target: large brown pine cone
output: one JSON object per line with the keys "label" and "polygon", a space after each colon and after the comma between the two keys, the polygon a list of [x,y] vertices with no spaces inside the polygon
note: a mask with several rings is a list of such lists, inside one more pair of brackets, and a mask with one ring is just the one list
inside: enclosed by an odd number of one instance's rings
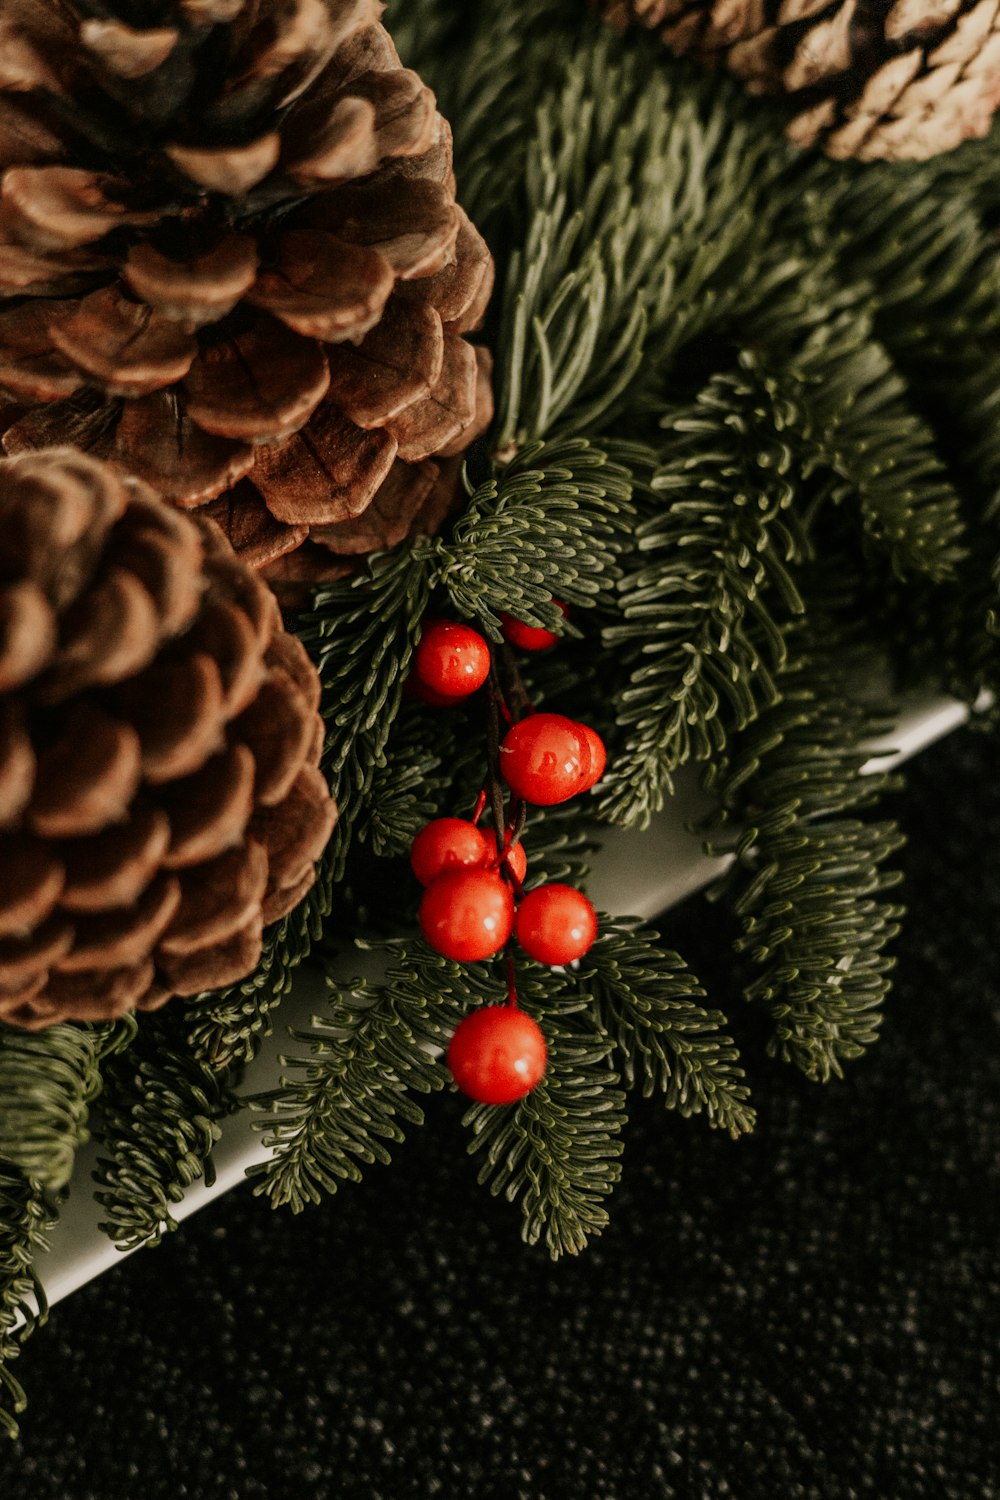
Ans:
{"label": "large brown pine cone", "polygon": [[314,865],[335,823],[335,808],[318,764],[322,741],[318,676],[299,640],[283,631],[274,596],[234,554],[213,522],[176,513],[140,482],[121,479],[110,467],[67,448],[0,460],[0,1021],[33,1030],[67,1019],[97,1021],[237,981],[255,968],[264,926],[291,910],[314,882]]}
{"label": "large brown pine cone", "polygon": [[374,0],[11,0],[0,7],[0,398],[0,428],[8,454],[66,441],[106,459],[183,508],[207,504],[246,561],[286,578],[338,576],[353,557],[439,523],[447,504],[438,460],[462,451],[490,420],[487,358],[462,336],[480,322],[493,280],[490,252],[455,200],[450,131],[418,76],[402,67]]}
{"label": "large brown pine cone", "polygon": [[726,66],[755,92],[789,95],[798,109],[787,134],[800,147],[819,145],[831,156],[897,160],[926,159],[987,133],[1000,100],[1000,5],[997,0],[603,0],[604,13],[617,25],[633,19],[656,31],[676,55],[691,54],[711,66]]}

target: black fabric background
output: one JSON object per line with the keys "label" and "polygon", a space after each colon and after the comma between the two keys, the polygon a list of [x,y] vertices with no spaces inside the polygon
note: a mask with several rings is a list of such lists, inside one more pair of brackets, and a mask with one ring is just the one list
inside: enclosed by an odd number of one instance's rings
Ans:
{"label": "black fabric background", "polygon": [[187,1223],[160,1251],[138,1255],[57,1307],[17,1364],[31,1399],[20,1442],[0,1448],[0,1495],[10,1500],[261,1500],[265,1497],[479,1500],[695,1500],[822,1500],[992,1497],[1000,1493],[998,1241],[1000,1237],[1000,982],[1000,802],[995,743],[964,732],[922,756],[896,806],[909,835],[905,896],[910,908],[882,1042],[841,1084],[817,1089],[763,1056],[763,1028],[730,990],[719,914],[696,900],[672,914],[666,928],[734,1016],[761,1114],[756,1136],[736,1144],[636,1099],[610,1229],[581,1259],[556,1265],[519,1242],[517,1213],[476,1187],[454,1100],[444,1099],[392,1164],[308,1216],[276,1215],[242,1189]]}

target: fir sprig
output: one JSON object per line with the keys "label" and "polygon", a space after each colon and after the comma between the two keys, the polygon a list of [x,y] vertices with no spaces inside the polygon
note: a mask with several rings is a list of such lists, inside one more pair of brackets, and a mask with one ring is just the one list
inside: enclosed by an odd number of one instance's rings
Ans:
{"label": "fir sprig", "polygon": [[621,623],[606,628],[603,642],[627,664],[629,676],[618,698],[617,718],[627,735],[605,781],[601,815],[626,825],[645,826],[670,794],[677,766],[721,751],[729,728],[745,725],[775,696],[773,674],[786,655],[776,609],[786,617],[801,611],[802,603],[788,566],[803,561],[807,546],[801,522],[793,511],[793,451],[783,436],[784,412],[777,388],[746,354],[739,374],[715,376],[694,405],[665,417],[664,458],[649,477],[644,519],[637,530],[636,564],[619,585]]}
{"label": "fir sprig", "polygon": [[109,1053],[126,1045],[136,1031],[132,1019],[115,1025],[62,1024],[32,1034],[6,1027],[0,1029],[0,1160],[26,1173],[46,1191],[57,1192],[68,1183],[78,1149],[89,1139],[88,1122],[90,1105],[102,1088],[100,1061]]}
{"label": "fir sprig", "polygon": [[57,1222],[58,1212],[55,1199],[27,1174],[0,1162],[0,1399],[0,1428],[13,1439],[19,1434],[16,1416],[26,1408],[25,1392],[9,1368],[21,1351],[24,1341],[47,1316],[47,1305],[42,1284],[34,1268],[36,1260],[48,1247],[48,1234]]}
{"label": "fir sprig", "polygon": [[300,619],[299,633],[316,660],[324,690],[322,707],[329,734],[322,762],[340,811],[329,852],[331,879],[342,877],[356,823],[363,817],[375,770],[384,764],[387,745],[431,588],[430,551],[422,539],[376,558],[366,574],[318,592],[311,612]]}
{"label": "fir sprig", "polygon": [[938,584],[952,578],[964,554],[964,526],[958,494],[936,447],[934,431],[908,404],[905,384],[875,334],[871,314],[852,308],[838,310],[833,305],[824,321],[811,331],[798,350],[784,351],[784,364],[769,372],[784,409],[784,421],[776,425],[795,452],[803,479],[816,470],[828,479],[821,498],[858,508],[865,536],[871,547],[885,553],[895,573],[901,578],[924,577]]}
{"label": "fir sprig", "polygon": [[886,720],[859,696],[864,660],[827,621],[825,641],[819,626],[796,641],[795,659],[781,679],[782,701],[762,715],[710,775],[726,817],[742,827],[734,845],[736,859],[719,888],[743,923],[737,946],[756,972],[746,987],[746,999],[766,1005],[775,1023],[769,1050],[818,1082],[842,1075],[844,1062],[861,1055],[876,1038],[893,960],[885,948],[898,931],[899,907],[881,899],[900,877],[882,867],[903,841],[895,823],[862,820],[852,815],[874,803],[888,787],[882,773],[861,774],[870,757],[864,743],[888,728]]}
{"label": "fir sprig", "polygon": [[591,1237],[607,1227],[608,1213],[605,1200],[620,1177],[621,1131],[625,1123],[624,1098],[610,1063],[611,1041],[594,1029],[548,1012],[542,1021],[549,1051],[545,1075],[535,1089],[518,1103],[501,1108],[477,1104],[466,1111],[465,1124],[473,1131],[469,1151],[484,1157],[477,1179],[493,1193],[520,1204],[523,1238],[528,1245],[543,1241],[553,1259],[583,1251]]}
{"label": "fir sprig", "polygon": [[461,1015],[447,995],[419,981],[404,959],[390,968],[384,984],[372,986],[360,980],[344,986],[332,984],[327,1015],[314,1018],[310,1030],[295,1030],[291,1037],[308,1048],[308,1054],[281,1058],[285,1071],[279,1089],[249,1099],[250,1106],[261,1113],[255,1123],[270,1158],[251,1169],[256,1194],[265,1194],[274,1206],[289,1206],[294,1213],[336,1191],[342,1181],[359,1181],[362,1164],[390,1161],[386,1142],[401,1142],[404,1124],[420,1125],[424,1114],[408,1092],[427,1093],[443,1087],[448,1078],[435,1056]]}
{"label": "fir sprig", "polygon": [[[514,244],[507,263],[499,339],[503,351],[494,445],[502,457],[535,438],[604,430],[696,335],[724,323],[744,302],[761,297],[759,278],[746,272],[763,251],[772,212],[766,189],[780,169],[776,155],[762,149],[765,139],[732,117],[728,93],[669,77],[640,51],[621,59],[605,38],[580,47],[555,71],[556,81],[539,100],[520,185],[506,200],[507,216],[513,214]],[[521,191],[526,199],[522,222],[517,210]]]}
{"label": "fir sprig", "polygon": [[[464,1013],[475,1005],[497,1004],[506,994],[501,962],[459,965],[436,955],[422,942],[385,945],[389,965],[382,984],[333,987],[329,1013],[294,1038],[309,1047],[307,1055],[282,1060],[288,1070],[281,1088],[248,1102],[263,1112],[256,1123],[273,1155],[254,1170],[258,1192],[297,1211],[360,1175],[362,1164],[388,1161],[388,1143],[402,1141],[403,1124],[419,1124],[424,1115],[408,1091],[426,1094],[448,1085],[448,1074],[439,1058]],[[544,1234],[551,1253],[575,1252],[607,1221],[603,1201],[618,1176],[619,1132],[625,1121],[614,1075],[607,1064],[612,1043],[582,1017],[588,1003],[579,986],[535,965],[524,965],[516,984],[523,1007],[542,1021],[553,1059],[542,1086],[516,1108],[466,1115],[474,1133],[471,1150],[488,1152],[480,1180],[522,1204],[525,1238],[533,1243]]]}
{"label": "fir sprig", "polygon": [[602,1031],[612,1037],[627,1088],[639,1083],[645,1096],[661,1091],[666,1105],[686,1116],[703,1113],[709,1126],[726,1130],[734,1139],[752,1130],[755,1118],[737,1049],[723,1029],[726,1022],[722,1012],[704,1008],[705,992],[680,955],[664,947],[653,929],[634,930],[634,924],[602,916],[599,939],[579,964],[575,982],[593,998],[594,1015]]}
{"label": "fir sprig", "polygon": [[221,1133],[219,1121],[236,1107],[218,1072],[191,1053],[183,1023],[168,1013],[143,1017],[132,1045],[105,1066],[101,1114],[96,1128],[102,1152],[96,1172],[96,1196],[106,1216],[100,1227],[124,1250],[159,1241],[163,1233],[177,1228],[170,1206],[178,1204],[192,1183],[203,1178],[209,1187],[215,1179],[211,1152]]}
{"label": "fir sprig", "polygon": [[581,439],[529,444],[506,468],[475,491],[449,539],[435,544],[440,580],[459,616],[475,620],[493,640],[500,640],[499,614],[504,610],[525,621],[562,631],[566,625],[553,599],[568,605],[588,605],[619,576],[618,558],[630,541],[634,522],[631,473],[596,446]]}

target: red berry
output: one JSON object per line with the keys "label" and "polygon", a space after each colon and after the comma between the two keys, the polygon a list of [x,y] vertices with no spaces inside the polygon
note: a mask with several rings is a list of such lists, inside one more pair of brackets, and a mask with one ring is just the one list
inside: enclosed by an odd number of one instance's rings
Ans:
{"label": "red berry", "polygon": [[[527,856],[523,845],[520,841],[508,847],[504,863],[518,882],[523,882],[527,868]],[[495,861],[497,857],[497,845],[495,835],[492,831],[484,834],[489,851],[489,862]]]}
{"label": "red berry", "polygon": [[491,845],[487,836],[471,822],[453,817],[443,817],[429,822],[413,839],[410,854],[411,865],[418,880],[425,886],[447,871],[465,868],[480,868],[487,864],[495,852],[495,843]]}
{"label": "red berry", "polygon": [[525,895],[517,911],[515,926],[518,941],[530,957],[549,965],[563,965],[581,957],[590,949],[597,935],[597,919],[593,906],[582,892],[563,884],[551,884],[538,887]]}
{"label": "red berry", "polygon": [[563,715],[541,712],[529,716],[509,730],[500,746],[501,771],[512,790],[526,801],[540,805],[553,805],[567,800],[586,786],[591,769],[591,749],[576,723]]}
{"label": "red berry", "polygon": [[420,925],[429,944],[442,955],[461,962],[470,962],[490,957],[504,946],[513,930],[514,906],[511,888],[496,871],[481,869],[461,869],[442,874],[425,889],[419,912]]}
{"label": "red berry", "polygon": [[[560,638],[556,633],[540,627],[533,627],[503,611],[500,616],[504,638],[511,644],[522,650],[533,652],[543,651],[551,648]],[[553,600],[564,616],[568,616],[568,607],[559,601]]]}
{"label": "red berry", "polygon": [[512,1006],[502,1005],[482,1008],[466,1016],[455,1031],[448,1052],[448,1066],[458,1087],[472,1098],[482,1103],[496,1105],[511,1103],[525,1096],[539,1083],[545,1072],[547,1051],[544,1035],[532,1017]]}
{"label": "red berry", "polygon": [[588,725],[581,723],[577,726],[581,735],[586,739],[591,751],[591,770],[581,790],[588,790],[598,783],[606,768],[607,756],[604,742],[594,729]]}
{"label": "red berry", "polygon": [[486,640],[476,631],[463,623],[445,620],[433,620],[425,622],[415,654],[415,672],[420,683],[432,692],[453,699],[466,697],[480,687],[490,673],[490,651]]}

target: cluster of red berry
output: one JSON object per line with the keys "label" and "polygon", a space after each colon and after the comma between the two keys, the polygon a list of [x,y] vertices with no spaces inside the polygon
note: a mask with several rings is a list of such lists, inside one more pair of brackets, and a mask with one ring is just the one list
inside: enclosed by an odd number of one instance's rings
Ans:
{"label": "cluster of red berry", "polygon": [[[514,937],[527,956],[547,965],[562,966],[585,955],[597,935],[596,913],[581,891],[555,882],[524,893],[527,858],[520,837],[524,804],[553,806],[593,787],[603,773],[606,758],[603,742],[592,728],[555,713],[531,712],[510,727],[496,749],[500,773],[512,796],[503,821],[503,842],[477,825],[488,802],[499,805],[483,791],[472,820],[444,816],[429,823],[416,835],[411,848],[411,866],[425,889],[420,908],[420,925],[429,944],[444,956],[464,963],[493,957]],[[473,1098],[490,1105],[513,1102],[533,1089],[544,1074],[547,1055],[544,1038],[536,1023],[518,1008],[510,956],[508,960],[508,1004],[473,1011],[456,1029],[447,1059],[458,1086]],[[428,620],[416,650],[412,691],[435,705],[453,704],[477,690],[491,675],[492,658],[488,644],[477,631],[456,621]],[[527,650],[546,650],[558,639],[553,633],[503,617],[506,641]],[[502,788],[494,788],[502,806]]]}

